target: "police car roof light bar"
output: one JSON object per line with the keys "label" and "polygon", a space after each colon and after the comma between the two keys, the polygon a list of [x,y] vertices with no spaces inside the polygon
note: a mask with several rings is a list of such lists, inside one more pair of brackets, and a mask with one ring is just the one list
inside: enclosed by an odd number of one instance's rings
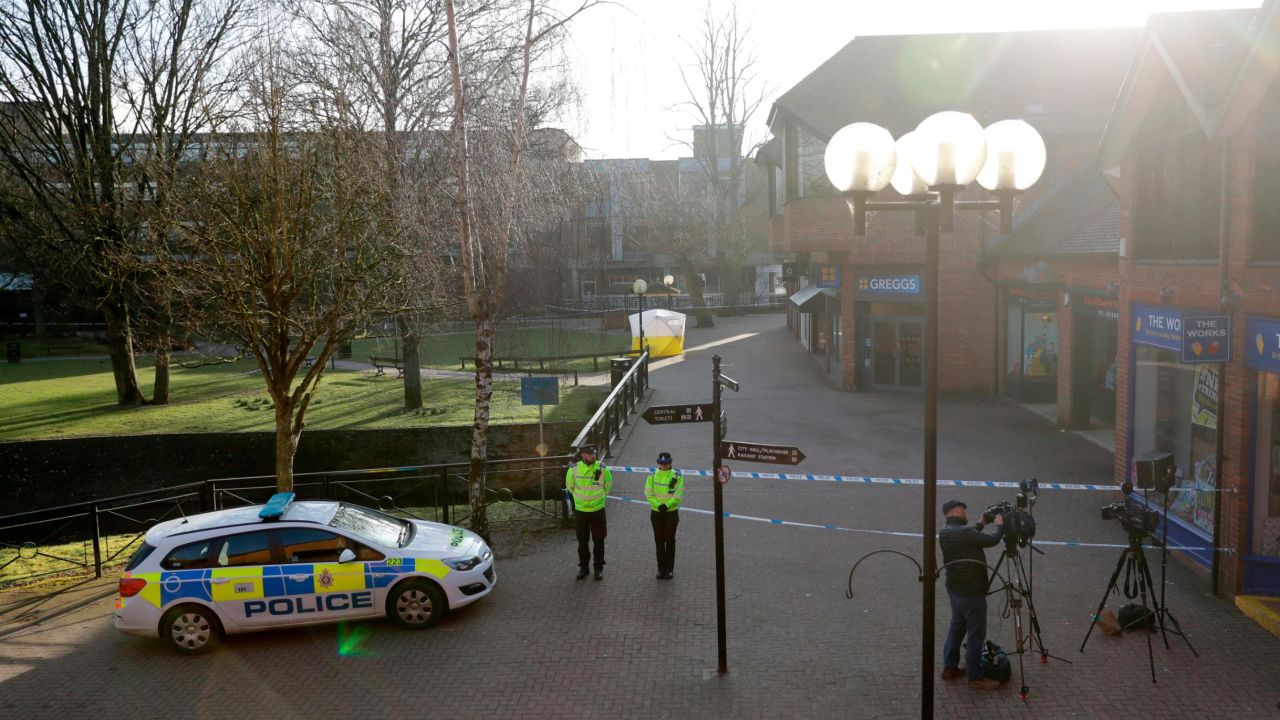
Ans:
{"label": "police car roof light bar", "polygon": [[284,492],[274,494],[263,507],[258,516],[265,520],[278,520],[284,513],[295,498],[296,494],[292,492]]}

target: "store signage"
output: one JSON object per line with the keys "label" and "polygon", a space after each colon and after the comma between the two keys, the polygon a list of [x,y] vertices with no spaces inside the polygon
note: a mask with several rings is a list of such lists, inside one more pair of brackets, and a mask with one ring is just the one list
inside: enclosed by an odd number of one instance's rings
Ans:
{"label": "store signage", "polygon": [[1229,362],[1231,338],[1230,339],[1231,322],[1229,316],[1213,315],[1198,316],[1186,315],[1182,317],[1182,337],[1181,360],[1185,363]]}
{"label": "store signage", "polygon": [[1085,309],[1086,313],[1099,317],[1115,320],[1119,318],[1119,302],[1116,298],[1072,292],[1077,306]]}
{"label": "store signage", "polygon": [[782,263],[782,276],[784,280],[794,280],[799,277],[798,267],[798,263],[792,262]]}
{"label": "store signage", "polygon": [[1024,286],[1016,285],[1007,287],[1007,298],[1013,301],[1037,305],[1057,305],[1059,295],[1057,289],[1031,288]]}
{"label": "store signage", "polygon": [[1175,309],[1135,304],[1133,308],[1133,342],[1149,345],[1176,352],[1182,352],[1182,312]]}
{"label": "store signage", "polygon": [[920,296],[922,287],[921,277],[918,273],[909,275],[881,275],[859,276],[857,283],[857,291],[859,296],[870,297],[897,296]]}
{"label": "store signage", "polygon": [[841,284],[841,269],[838,264],[824,263],[815,266],[815,286],[822,288],[840,288]]}
{"label": "store signage", "polygon": [[1248,368],[1274,373],[1280,373],[1280,319],[1250,317],[1246,319],[1245,337],[1246,363]]}

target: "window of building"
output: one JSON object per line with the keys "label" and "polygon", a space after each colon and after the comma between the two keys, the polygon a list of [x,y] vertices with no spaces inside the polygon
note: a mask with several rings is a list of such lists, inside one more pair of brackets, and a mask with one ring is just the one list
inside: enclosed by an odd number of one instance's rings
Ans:
{"label": "window of building", "polygon": [[1258,384],[1257,405],[1257,440],[1255,462],[1255,496],[1252,504],[1254,535],[1252,542],[1253,554],[1280,558],[1280,375],[1260,371],[1257,375]]}
{"label": "window of building", "polygon": [[800,178],[800,197],[821,197],[833,195],[835,191],[826,175],[824,161],[826,144],[802,128],[797,130],[799,135],[798,160]]}
{"label": "window of building", "polygon": [[1274,121],[1280,111],[1280,90],[1273,85],[1256,113],[1257,120],[1257,134],[1253,149],[1255,167],[1252,192],[1252,220],[1251,259],[1261,261],[1280,261],[1280,124]]}
{"label": "window of building", "polygon": [[[1139,455],[1152,451],[1172,453],[1177,470],[1176,490],[1169,497],[1170,516],[1176,518],[1205,536],[1211,536],[1217,483],[1215,461],[1217,425],[1217,402],[1219,366],[1212,364],[1181,364],[1176,352],[1138,344],[1135,348],[1135,366],[1133,432],[1133,453]],[[1151,490],[1151,502],[1153,507],[1164,500]]]}
{"label": "window of building", "polygon": [[1148,260],[1213,260],[1218,257],[1221,174],[1216,152],[1182,95],[1174,87],[1168,87],[1152,106],[1146,121],[1138,134],[1136,150],[1136,196],[1133,220],[1136,258]]}

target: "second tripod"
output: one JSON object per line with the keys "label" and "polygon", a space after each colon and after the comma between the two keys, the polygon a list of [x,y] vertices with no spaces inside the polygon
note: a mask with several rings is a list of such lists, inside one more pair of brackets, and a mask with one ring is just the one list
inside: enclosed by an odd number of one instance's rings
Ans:
{"label": "second tripod", "polygon": [[[1014,630],[1018,633],[1017,642],[1017,653],[1033,652],[1040,656],[1041,663],[1047,663],[1049,657],[1070,664],[1070,660],[1051,654],[1044,644],[1037,612],[1034,605],[1032,589],[1032,578],[1015,545],[1007,542],[1006,547],[996,565],[993,574],[993,579],[999,576],[999,569],[1007,564],[1008,589],[1017,594],[1019,601],[1024,598],[1028,613],[1028,628],[1024,638],[1020,625]],[[1029,543],[1028,548],[1033,552],[1042,552]]]}

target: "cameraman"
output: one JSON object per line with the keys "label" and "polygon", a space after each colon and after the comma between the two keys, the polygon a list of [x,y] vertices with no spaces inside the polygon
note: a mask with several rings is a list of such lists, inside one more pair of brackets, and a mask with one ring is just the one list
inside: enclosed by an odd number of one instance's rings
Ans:
{"label": "cameraman", "polygon": [[[998,515],[994,518],[997,529],[992,535],[982,532],[984,525],[992,519],[985,516],[972,527],[967,527],[967,504],[953,498],[941,506],[947,524],[938,532],[944,565],[959,560],[972,560],[946,566],[946,585],[950,599],[952,618],[944,648],[943,680],[958,679],[967,671],[970,688],[990,690],[1000,687],[1001,682],[984,677],[980,656],[985,643],[987,577],[985,548],[997,545],[1003,538],[1003,517]],[[966,644],[965,656],[966,669],[959,668],[959,652],[962,639]]]}

